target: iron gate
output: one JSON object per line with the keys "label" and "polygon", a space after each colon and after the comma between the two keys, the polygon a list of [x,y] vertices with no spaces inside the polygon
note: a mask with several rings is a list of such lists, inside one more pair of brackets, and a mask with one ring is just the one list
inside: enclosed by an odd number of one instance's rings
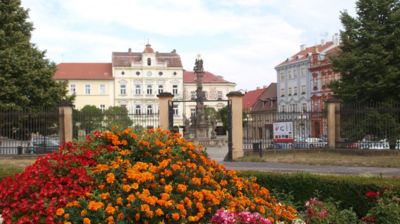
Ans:
{"label": "iron gate", "polygon": [[[169,118],[169,130],[182,133],[186,139],[199,142],[203,147],[221,147],[224,145],[228,145],[228,153],[225,160],[232,160],[232,106],[230,100],[204,100],[204,104],[206,116],[207,132],[205,136],[196,136],[197,131],[203,127],[198,126],[198,122],[196,122],[197,115],[195,110],[196,100],[189,100],[185,101],[181,100],[173,100],[169,102],[168,114]],[[211,104],[215,104],[212,107]]]}

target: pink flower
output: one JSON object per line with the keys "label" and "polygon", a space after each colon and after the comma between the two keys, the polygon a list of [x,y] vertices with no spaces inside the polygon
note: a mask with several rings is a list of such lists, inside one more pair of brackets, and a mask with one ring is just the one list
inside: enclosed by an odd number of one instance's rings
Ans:
{"label": "pink flower", "polygon": [[328,216],[329,214],[327,210],[324,209],[319,212],[319,217],[324,218]]}

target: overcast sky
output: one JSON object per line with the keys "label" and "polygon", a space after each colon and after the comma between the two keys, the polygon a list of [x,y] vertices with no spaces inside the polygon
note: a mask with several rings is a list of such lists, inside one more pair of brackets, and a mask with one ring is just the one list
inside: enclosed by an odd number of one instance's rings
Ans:
{"label": "overcast sky", "polygon": [[203,56],[205,70],[224,76],[226,80],[235,82],[238,89],[250,90],[276,81],[275,66],[298,51],[301,44],[308,46],[320,43],[322,39],[329,40],[342,28],[339,18],[341,11],[347,10],[351,15],[355,14],[355,0],[22,0],[23,7],[30,9],[30,17],[35,27],[32,40],[42,50],[47,50],[47,57],[54,62],[111,62],[111,52],[116,51],[126,51],[130,48],[137,52],[142,52],[148,40],[155,51],[170,52],[175,48],[180,55],[185,69],[192,70],[196,56],[199,52]]}

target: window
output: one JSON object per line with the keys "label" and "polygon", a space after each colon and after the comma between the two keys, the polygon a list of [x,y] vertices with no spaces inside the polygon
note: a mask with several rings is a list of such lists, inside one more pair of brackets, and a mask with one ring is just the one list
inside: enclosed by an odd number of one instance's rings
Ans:
{"label": "window", "polygon": [[152,95],[152,85],[147,85],[147,95]]}
{"label": "window", "polygon": [[91,93],[91,88],[90,84],[86,84],[85,87],[85,93],[86,95],[90,95]]}
{"label": "window", "polygon": [[283,74],[281,74],[280,79],[282,81],[286,80],[285,79],[285,75]]}
{"label": "window", "polygon": [[196,92],[195,91],[191,91],[191,99],[194,100],[196,99]]}
{"label": "window", "polygon": [[191,112],[191,116],[193,116],[193,118],[196,114],[196,109],[195,108],[191,108],[190,111]]}
{"label": "window", "polygon": [[173,95],[178,95],[178,86],[177,85],[173,85]]}
{"label": "window", "polygon": [[208,98],[208,92],[207,91],[203,91],[204,100],[207,100]]}
{"label": "window", "polygon": [[125,108],[127,108],[127,105],[125,104],[121,104],[120,107]]}
{"label": "window", "polygon": [[147,108],[147,114],[153,114],[153,109],[152,105],[148,105]]}
{"label": "window", "polygon": [[101,111],[104,112],[105,110],[105,106],[106,105],[102,104],[100,106]]}
{"label": "window", "polygon": [[293,71],[293,78],[296,79],[297,77],[297,70],[295,68]]}
{"label": "window", "polygon": [[288,95],[291,96],[292,94],[292,88],[290,86],[288,90]]}
{"label": "window", "polygon": [[301,77],[305,77],[305,69],[303,68],[301,68]]}
{"label": "window", "polygon": [[281,97],[285,96],[285,89],[282,88],[281,91]]}
{"label": "window", "polygon": [[105,84],[100,84],[100,88],[99,89],[100,95],[105,95],[106,89]]}
{"label": "window", "polygon": [[301,92],[302,95],[306,94],[306,85],[302,85],[301,87],[301,91],[302,93]]}
{"label": "window", "polygon": [[163,72],[161,70],[158,74],[160,75],[158,76],[162,76],[163,74]]}
{"label": "window", "polygon": [[222,100],[223,96],[223,92],[221,91],[217,91],[217,96],[218,100]]}
{"label": "window", "polygon": [[120,87],[120,95],[126,95],[126,85],[125,84],[121,84]]}
{"label": "window", "polygon": [[122,70],[121,75],[124,75],[126,73],[123,71]]}
{"label": "window", "polygon": [[139,70],[138,72],[137,70],[136,75],[139,76],[140,74]]}
{"label": "window", "polygon": [[151,66],[151,58],[147,58],[147,65],[150,66]]}
{"label": "window", "polygon": [[291,79],[292,79],[292,76],[291,71],[288,71],[288,78]]}
{"label": "window", "polygon": [[136,115],[140,115],[141,113],[141,106],[140,105],[136,105],[135,109],[135,113]]}
{"label": "window", "polygon": [[294,95],[297,95],[297,87],[294,87]]}
{"label": "window", "polygon": [[290,105],[291,109],[292,112],[296,111],[297,107],[296,109],[296,104],[292,104]]}
{"label": "window", "polygon": [[307,111],[307,105],[308,104],[304,103],[302,105],[302,111],[305,112]]}
{"label": "window", "polygon": [[141,95],[141,85],[136,85],[135,88],[135,94],[137,95]]}
{"label": "window", "polygon": [[282,105],[281,108],[281,112],[285,112],[286,108],[285,105]]}
{"label": "window", "polygon": [[159,85],[158,88],[158,92],[159,94],[163,92],[163,85]]}
{"label": "window", "polygon": [[178,105],[174,104],[173,107],[173,114],[177,116],[179,115],[178,112]]}
{"label": "window", "polygon": [[76,95],[76,85],[75,84],[71,84],[70,87],[70,94],[72,95]]}

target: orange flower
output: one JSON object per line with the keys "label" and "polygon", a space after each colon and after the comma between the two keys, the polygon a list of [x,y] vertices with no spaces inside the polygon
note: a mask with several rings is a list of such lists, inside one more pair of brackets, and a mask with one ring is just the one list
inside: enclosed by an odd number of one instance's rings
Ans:
{"label": "orange flower", "polygon": [[173,213],[172,216],[173,220],[177,221],[178,219],[179,221],[180,215],[177,213]]}
{"label": "orange flower", "polygon": [[116,210],[113,206],[109,205],[106,207],[106,212],[111,215],[113,215],[114,214]]}
{"label": "orange flower", "polygon": [[130,194],[127,198],[127,199],[129,202],[133,202],[135,200],[135,196],[132,194]]}
{"label": "orange flower", "polygon": [[108,198],[109,197],[109,193],[102,193],[101,195],[100,193],[100,198],[104,200]]}
{"label": "orange flower", "polygon": [[81,211],[80,215],[83,217],[85,217],[87,214],[87,209],[86,211],[85,209]]}
{"label": "orange flower", "polygon": [[183,184],[178,184],[177,189],[178,192],[182,193],[186,191],[187,190],[187,186]]}
{"label": "orange flower", "polygon": [[156,211],[156,215],[159,216],[160,216],[164,215],[164,211],[163,213],[162,209],[158,208]]}
{"label": "orange flower", "polygon": [[84,218],[83,220],[83,224],[91,224],[91,220],[88,218]]}
{"label": "orange flower", "polygon": [[122,189],[123,189],[124,192],[129,192],[131,190],[131,186],[129,185],[123,185]]}
{"label": "orange flower", "polygon": [[64,213],[64,209],[63,208],[59,208],[58,210],[57,208],[56,215],[58,216],[62,216]]}
{"label": "orange flower", "polygon": [[112,173],[108,173],[106,177],[106,181],[107,183],[112,184],[114,182],[115,178],[114,174]]}
{"label": "orange flower", "polygon": [[135,190],[137,190],[139,186],[138,183],[134,183],[130,186]]}
{"label": "orange flower", "polygon": [[164,187],[164,191],[167,193],[170,193],[172,191],[173,187],[171,185],[167,185]]}

